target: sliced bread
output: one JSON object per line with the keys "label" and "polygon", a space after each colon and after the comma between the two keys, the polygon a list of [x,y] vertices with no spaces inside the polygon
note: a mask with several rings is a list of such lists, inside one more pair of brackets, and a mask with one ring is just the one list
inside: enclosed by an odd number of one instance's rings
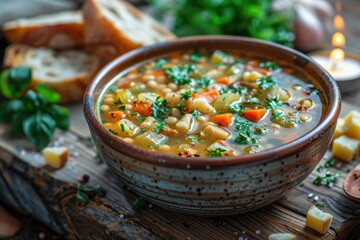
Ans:
{"label": "sliced bread", "polygon": [[66,103],[78,101],[82,100],[85,89],[87,85],[99,68],[99,62],[98,58],[80,50],[61,50],[57,51],[47,48],[35,48],[24,45],[16,44],[11,44],[6,50],[4,61],[4,65],[8,67],[13,67],[26,65],[32,68],[32,78],[31,87],[34,87],[38,82],[47,86],[60,94],[62,98],[61,102]]}
{"label": "sliced bread", "polygon": [[77,47],[82,47],[84,43],[84,26],[82,14],[80,11],[66,11],[53,14],[39,16],[31,18],[19,19],[5,23],[2,27],[5,36],[10,43],[18,43],[25,44],[36,47],[47,47],[55,49],[61,49]]}
{"label": "sliced bread", "polygon": [[175,36],[149,16],[143,13],[127,2],[120,0],[86,0],[83,6],[83,14],[85,25],[85,42],[87,49],[107,62],[124,53],[142,46],[175,38]]}

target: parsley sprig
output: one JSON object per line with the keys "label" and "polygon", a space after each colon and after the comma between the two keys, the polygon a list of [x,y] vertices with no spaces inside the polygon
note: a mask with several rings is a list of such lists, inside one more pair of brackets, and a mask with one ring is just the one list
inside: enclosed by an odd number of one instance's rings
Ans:
{"label": "parsley sprig", "polygon": [[324,183],[329,186],[329,185],[331,182],[335,182],[338,176],[339,177],[341,174],[341,172],[339,171],[335,173],[330,172],[332,171],[327,170],[324,176],[317,176],[313,182],[313,184],[317,185],[318,186],[322,185]]}
{"label": "parsley sprig", "polygon": [[179,86],[189,84],[191,83],[193,79],[189,76],[193,73],[197,70],[197,69],[196,65],[191,65],[188,64],[184,65],[176,65],[171,68],[169,68],[165,69],[166,73],[170,75],[167,77],[175,83],[175,84]]}
{"label": "parsley sprig", "polygon": [[160,100],[160,97],[157,97],[155,101],[152,105],[151,108],[153,112],[152,115],[155,119],[161,122],[164,121],[164,120],[169,109],[169,107],[166,99]]}
{"label": "parsley sprig", "polygon": [[259,67],[260,66],[262,68],[266,68],[270,70],[276,70],[280,68],[279,64],[275,61],[269,61],[265,62],[260,63]]}
{"label": "parsley sprig", "polygon": [[270,76],[266,77],[260,77],[257,81],[257,83],[260,89],[265,90],[271,88],[273,88],[277,83],[276,79],[274,77]]}

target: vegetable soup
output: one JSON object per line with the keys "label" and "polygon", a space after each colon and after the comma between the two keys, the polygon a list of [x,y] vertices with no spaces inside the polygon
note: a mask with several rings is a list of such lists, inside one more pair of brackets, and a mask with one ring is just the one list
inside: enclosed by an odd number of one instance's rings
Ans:
{"label": "vegetable soup", "polygon": [[100,116],[104,127],[124,141],[152,151],[157,151],[183,157],[211,157],[234,156],[254,153],[281,145],[291,141],[307,133],[319,123],[322,113],[321,92],[303,76],[296,74],[294,70],[286,66],[280,66],[276,61],[262,61],[258,59],[242,59],[237,52],[225,52],[218,50],[212,52],[199,50],[194,52],[173,54],[149,62],[132,70],[125,75],[114,79],[114,84],[103,94],[99,107]]}

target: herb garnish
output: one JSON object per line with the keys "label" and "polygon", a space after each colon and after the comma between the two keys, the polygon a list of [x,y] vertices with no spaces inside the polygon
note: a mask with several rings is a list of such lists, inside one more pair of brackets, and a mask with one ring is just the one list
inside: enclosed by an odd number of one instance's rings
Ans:
{"label": "herb garnish", "polygon": [[120,99],[119,97],[115,102],[114,100],[114,104],[119,104],[117,105],[123,104],[121,100]]}
{"label": "herb garnish", "polygon": [[97,196],[101,198],[106,196],[106,192],[105,189],[100,186],[94,187],[86,185],[80,185],[82,184],[78,185],[77,190],[76,198],[77,202],[84,205],[88,203],[90,199],[95,198],[93,197]]}
{"label": "herb garnish", "polygon": [[187,139],[193,142],[198,142],[198,138],[194,136],[188,136]]}
{"label": "herb garnish", "polygon": [[174,82],[177,86],[188,84],[192,82],[192,77],[191,79],[190,74],[196,71],[197,69],[196,65],[191,65],[187,64],[182,66],[180,65],[176,65],[171,68],[169,68],[165,69],[166,73],[169,74],[168,78]]}
{"label": "herb garnish", "polygon": [[185,92],[181,93],[181,100],[189,100],[187,99],[191,98],[192,94],[190,90],[186,90]]}
{"label": "herb garnish", "polygon": [[136,120],[140,122],[141,122],[145,121],[146,117],[137,117]]}
{"label": "herb garnish", "polygon": [[249,122],[245,120],[238,117],[236,118],[235,119],[235,123],[234,123],[236,131],[238,134],[234,141],[239,144],[242,145],[246,145],[253,144],[257,143],[261,136],[267,134],[268,132],[269,131],[265,128],[259,126],[255,126]]}
{"label": "herb garnish", "polygon": [[325,206],[325,204],[321,202],[317,202],[316,201],[315,206],[319,208],[324,208]]}
{"label": "herb garnish", "polygon": [[265,107],[270,110],[273,109],[281,107],[283,104],[283,102],[278,99],[280,98],[276,97],[272,97],[274,98],[269,99],[271,98],[265,98],[264,103]]}
{"label": "herb garnish", "polygon": [[132,204],[133,210],[136,211],[137,211],[144,208],[145,207],[147,202],[144,198],[140,197],[138,197],[134,199],[131,204]]}
{"label": "herb garnish", "polygon": [[163,130],[165,129],[165,123],[161,121],[162,122],[158,122],[154,129],[154,131],[158,133]]}
{"label": "herb garnish", "polygon": [[207,152],[207,156],[212,157],[222,157],[222,153],[227,151],[226,150],[226,149],[221,148],[217,148],[215,149],[211,149],[209,150],[208,148]]}
{"label": "herb garnish", "polygon": [[168,63],[168,60],[163,58],[159,58],[161,59],[156,60],[155,64],[153,68],[154,70],[161,69],[164,65]]}
{"label": "herb garnish", "polygon": [[276,80],[271,76],[267,76],[269,77],[260,77],[257,81],[257,83],[260,89],[264,90],[274,87],[276,84]]}
{"label": "herb garnish", "polygon": [[241,106],[241,102],[233,102],[235,103],[231,103],[229,106],[229,111],[232,113],[237,113],[241,114],[245,109],[245,107]]}
{"label": "herb garnish", "polygon": [[120,106],[119,105],[118,109],[124,111],[126,108],[126,106],[124,105]]}
{"label": "herb garnish", "polygon": [[198,81],[196,82],[198,87],[201,88],[205,88],[209,85],[214,81],[212,78],[208,77],[203,77],[201,78],[195,81]]}
{"label": "herb garnish", "polygon": [[200,62],[200,60],[202,56],[200,52],[201,51],[196,50],[198,51],[194,51],[190,56],[190,60],[194,62]]}
{"label": "herb garnish", "polygon": [[259,67],[260,66],[262,68],[266,68],[270,70],[274,70],[279,69],[279,64],[275,61],[269,61],[265,62],[260,63]]}
{"label": "herb garnish", "polygon": [[197,110],[191,110],[191,112],[189,113],[191,113],[193,117],[198,117],[196,116],[202,115],[200,114],[202,113]]}
{"label": "herb garnish", "polygon": [[[119,133],[111,129],[108,129],[108,131],[115,135],[119,135],[117,134]],[[124,133],[123,127],[124,127],[122,123],[121,125],[122,130]]]}
{"label": "herb garnish", "polygon": [[51,140],[56,128],[67,130],[70,124],[69,117],[69,112],[67,108],[54,104],[60,101],[60,95],[47,87],[43,85],[39,84],[35,87],[36,92],[33,90],[27,90],[24,95],[25,88],[27,89],[31,80],[31,69],[28,67],[17,67],[2,71],[0,78],[0,92],[6,97],[11,99],[0,103],[0,122],[9,123],[11,124],[10,134],[13,136],[18,136],[25,135],[30,141],[34,145],[40,150],[46,147]]}
{"label": "herb garnish", "polygon": [[151,108],[153,111],[152,116],[159,121],[163,121],[164,120],[169,109],[168,104],[166,99],[160,100],[160,97],[158,96],[155,101],[151,106]]}

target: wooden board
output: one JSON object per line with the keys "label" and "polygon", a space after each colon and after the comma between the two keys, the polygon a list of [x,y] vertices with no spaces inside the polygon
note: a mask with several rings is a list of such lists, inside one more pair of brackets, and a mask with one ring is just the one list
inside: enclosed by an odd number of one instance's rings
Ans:
{"label": "wooden board", "polygon": [[[110,238],[125,239],[237,239],[241,237],[251,239],[267,239],[268,235],[274,232],[292,232],[301,239],[356,239],[360,234],[360,203],[353,201],[346,197],[342,189],[342,183],[346,175],[346,170],[352,168],[359,162],[359,158],[348,164],[329,169],[333,171],[342,170],[342,175],[332,189],[324,186],[317,187],[311,183],[319,173],[315,170],[304,182],[304,186],[299,186],[281,199],[269,206],[253,212],[233,217],[215,218],[204,218],[191,216],[173,212],[150,205],[136,212],[132,210],[131,202],[136,196],[128,191],[108,169],[105,164],[99,163],[96,157],[96,152],[89,139],[89,132],[83,116],[81,106],[70,106],[72,123],[71,128],[68,132],[57,132],[52,144],[61,144],[69,147],[71,151],[71,159],[63,169],[55,170],[46,166],[40,153],[36,152],[25,139],[10,139],[6,134],[0,138],[0,200],[22,212],[30,214],[59,233],[63,234],[70,239],[106,239]],[[306,196],[310,193],[319,196],[321,202],[325,202],[325,211],[335,216],[330,231],[323,235],[305,227],[305,214],[314,201]],[[77,177],[87,173],[90,177],[90,185],[102,185],[107,191],[106,198],[97,198],[84,207],[77,204],[75,198],[77,182]],[[343,104],[343,114],[356,107],[348,104]],[[321,165],[332,156],[329,152],[322,161]]]}

